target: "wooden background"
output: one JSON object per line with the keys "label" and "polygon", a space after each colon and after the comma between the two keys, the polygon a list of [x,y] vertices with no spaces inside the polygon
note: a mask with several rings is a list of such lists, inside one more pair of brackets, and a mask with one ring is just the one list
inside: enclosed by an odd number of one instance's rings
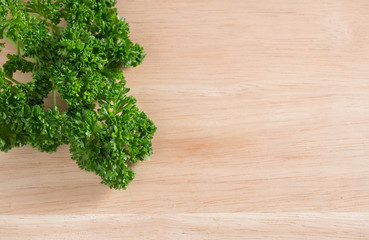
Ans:
{"label": "wooden background", "polygon": [[[158,130],[154,140],[154,154],[150,161],[134,166],[137,176],[126,191],[114,191],[101,184],[98,176],[80,170],[70,158],[68,146],[61,147],[56,154],[48,155],[27,147],[0,154],[0,239],[169,239],[207,240],[219,239],[369,239],[369,0],[231,0],[227,1],[163,0],[119,0],[118,7],[120,15],[126,17],[131,27],[132,39],[144,45],[147,55],[144,65],[126,71],[127,81],[140,106],[157,124]],[[1,63],[5,60],[2,52]]]}

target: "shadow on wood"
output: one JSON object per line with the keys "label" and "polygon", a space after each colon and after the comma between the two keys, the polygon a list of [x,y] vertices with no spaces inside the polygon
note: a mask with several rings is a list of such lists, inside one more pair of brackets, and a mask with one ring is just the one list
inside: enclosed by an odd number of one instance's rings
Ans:
{"label": "shadow on wood", "polygon": [[79,169],[77,165],[73,160],[69,158],[69,146],[61,146],[54,154],[41,153],[27,145],[26,147],[13,149],[7,153],[0,152],[0,213],[5,214],[10,214],[16,212],[19,207],[23,208],[23,213],[46,213],[64,210],[72,210],[81,212],[90,210],[92,206],[95,206],[97,201],[110,191],[107,186],[100,184],[100,178],[93,173]]}

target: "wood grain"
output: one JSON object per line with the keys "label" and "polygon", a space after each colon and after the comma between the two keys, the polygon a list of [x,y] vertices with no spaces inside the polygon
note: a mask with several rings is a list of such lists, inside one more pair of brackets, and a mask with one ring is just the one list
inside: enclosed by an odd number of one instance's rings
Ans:
{"label": "wood grain", "polygon": [[[144,46],[148,55],[143,65],[126,71],[126,78],[132,94],[137,97],[139,106],[157,123],[158,130],[154,140],[154,154],[150,161],[140,163],[134,167],[137,176],[126,191],[114,191],[100,184],[99,177],[80,170],[70,158],[68,146],[63,146],[52,156],[27,147],[0,154],[0,239],[64,239],[328,239],[369,239],[369,93],[369,2],[364,0],[253,0],[247,1],[143,0],[127,1],[121,0],[117,5],[120,15],[126,17],[131,26],[132,38]],[[213,217],[224,223],[218,226]],[[4,51],[0,59],[5,62]]]}
{"label": "wood grain", "polygon": [[365,239],[369,234],[369,218],[368,214],[352,213],[286,213],[282,214],[278,213],[263,214],[231,213],[203,214],[126,214],[70,215],[66,216],[54,215],[30,215],[24,216],[14,215],[0,218],[0,223],[6,223],[6,227],[0,230],[0,234],[5,232],[8,240],[39,239],[66,239],[70,240],[89,239],[106,239],[107,233],[101,229],[109,229],[109,239],[133,239],[154,240],[158,239],[165,240],[182,240],[199,239],[203,240],[222,239],[252,239],[256,240],[293,239],[320,239],[324,240],[341,239]]}

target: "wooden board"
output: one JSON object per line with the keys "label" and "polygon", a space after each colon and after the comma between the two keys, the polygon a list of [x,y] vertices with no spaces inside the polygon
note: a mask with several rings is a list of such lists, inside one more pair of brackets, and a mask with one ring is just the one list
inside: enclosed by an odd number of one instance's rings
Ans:
{"label": "wooden board", "polygon": [[[132,38],[144,46],[148,55],[143,65],[126,71],[127,82],[140,107],[156,122],[158,130],[154,140],[154,154],[150,160],[134,166],[137,176],[126,191],[114,191],[100,184],[99,177],[80,170],[70,158],[68,146],[61,147],[56,154],[49,155],[27,147],[0,154],[0,239],[267,239],[369,239],[369,2],[364,0],[319,0],[313,1],[293,0],[207,1],[183,0],[127,1],[121,0],[117,5],[120,15],[126,17],[131,26]],[[5,51],[0,58],[2,64],[5,60]]]}

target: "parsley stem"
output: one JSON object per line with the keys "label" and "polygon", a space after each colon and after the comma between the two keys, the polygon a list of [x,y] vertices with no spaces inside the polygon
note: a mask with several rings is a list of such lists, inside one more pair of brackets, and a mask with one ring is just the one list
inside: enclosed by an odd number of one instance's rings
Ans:
{"label": "parsley stem", "polygon": [[4,38],[10,43],[14,46],[17,47],[17,43],[8,37],[4,34]]}
{"label": "parsley stem", "polygon": [[21,85],[24,85],[27,89],[30,92],[28,93],[34,94],[35,92],[31,90],[31,88],[26,84],[20,82],[9,76],[5,76],[4,78],[7,82],[11,84],[13,83]]}
{"label": "parsley stem", "polygon": [[[23,50],[23,49],[20,43],[22,43],[18,40],[20,39],[16,40],[18,41],[16,42],[10,38],[8,37],[4,34],[4,39],[8,41],[11,44],[17,48],[17,54],[21,54]],[[34,62],[36,62],[35,58],[31,57],[28,58]]]}
{"label": "parsley stem", "polygon": [[17,53],[19,56],[20,52],[20,49],[19,38],[17,41]]}
{"label": "parsley stem", "polygon": [[12,82],[9,80],[5,78],[4,77],[5,82],[10,85],[12,85]]}
{"label": "parsley stem", "polygon": [[53,106],[56,107],[57,106],[56,99],[56,91],[55,87],[52,91],[53,102]]}
{"label": "parsley stem", "polygon": [[21,83],[11,77],[7,76],[6,75],[5,79],[12,82],[16,84],[24,84],[22,83]]}
{"label": "parsley stem", "polygon": [[[55,33],[60,34],[60,28],[56,25],[52,23],[47,21],[45,16],[38,12],[37,9],[32,9],[34,8],[27,7],[26,9],[29,14],[37,18],[39,21],[43,21],[44,20],[40,17],[44,17],[45,18],[45,22],[51,29],[55,31]],[[22,3],[26,6],[27,6],[27,3],[25,2]]]}

